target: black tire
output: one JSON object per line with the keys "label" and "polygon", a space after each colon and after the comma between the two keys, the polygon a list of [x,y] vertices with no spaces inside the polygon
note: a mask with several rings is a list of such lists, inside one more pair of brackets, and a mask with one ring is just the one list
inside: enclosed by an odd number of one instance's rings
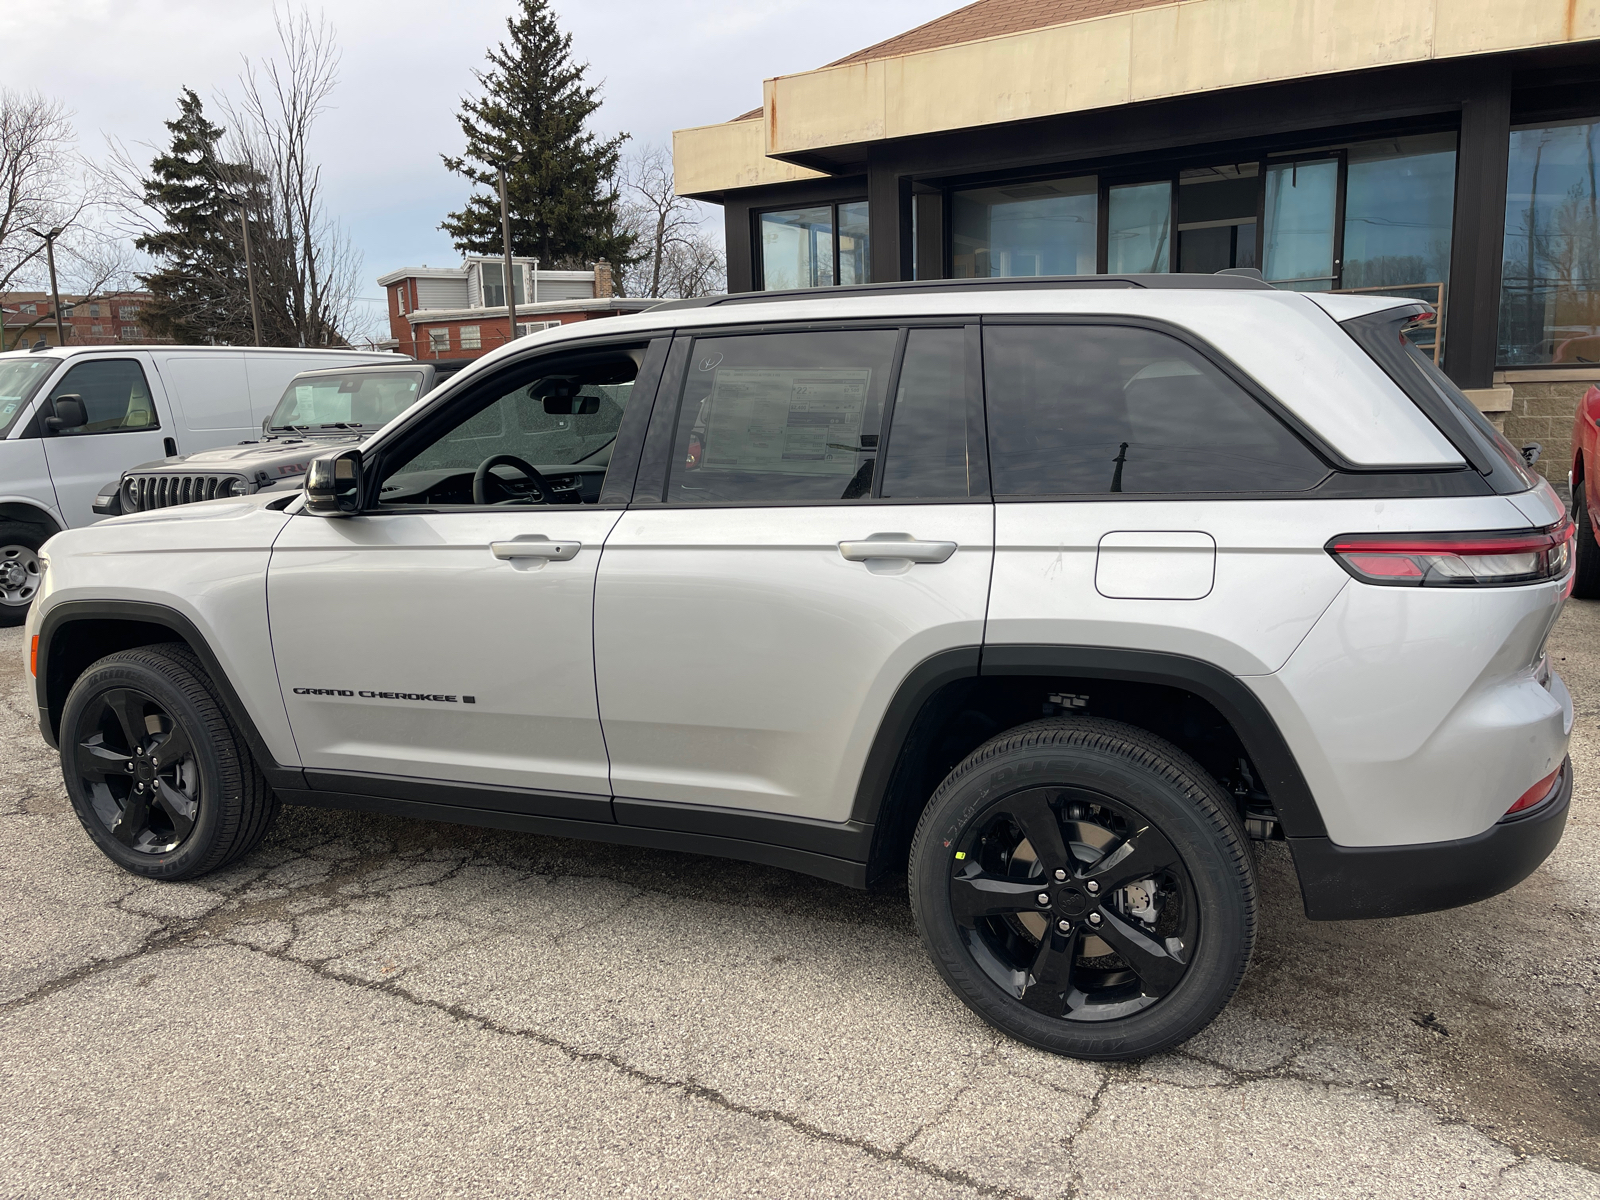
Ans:
{"label": "black tire", "polygon": [[0,521],[0,628],[23,624],[43,579],[37,553],[49,536],[37,526],[14,521]]}
{"label": "black tire", "polygon": [[1572,596],[1583,599],[1600,599],[1600,543],[1596,542],[1595,530],[1586,502],[1586,483],[1580,479],[1574,483],[1573,505],[1576,527],[1573,546],[1575,560]]}
{"label": "black tire", "polygon": [[107,856],[131,873],[170,881],[197,877],[224,866],[257,846],[277,815],[279,804],[241,738],[215,697],[201,663],[187,646],[176,642],[118,652],[96,661],[73,685],[63,711],[58,744],[68,795],[90,838]]}
{"label": "black tire", "polygon": [[1221,787],[1191,758],[1157,736],[1117,721],[1080,717],[1038,721],[1004,733],[973,752],[941,783],[921,818],[911,849],[909,887],[918,929],[937,969],[964,1003],[1001,1031],[1038,1048],[1087,1060],[1144,1058],[1182,1042],[1202,1030],[1232,998],[1248,966],[1257,924],[1254,862],[1235,807]]}

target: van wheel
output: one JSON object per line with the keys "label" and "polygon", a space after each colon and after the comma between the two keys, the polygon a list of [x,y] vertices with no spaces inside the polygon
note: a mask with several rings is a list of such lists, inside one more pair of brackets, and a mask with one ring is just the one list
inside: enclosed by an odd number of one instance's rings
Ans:
{"label": "van wheel", "polygon": [[1120,722],[1080,717],[1039,721],[1007,732],[971,753],[943,782],[922,816],[911,850],[910,892],[919,931],[937,969],[964,1003],[995,1027],[1031,1046],[1096,1061],[1141,1058],[1180,1043],[1203,1029],[1234,995],[1248,964],[1257,924],[1253,856],[1231,799],[1195,761],[1159,737]]}
{"label": "van wheel", "polygon": [[42,583],[39,550],[46,538],[36,527],[18,522],[0,522],[0,628],[24,624],[29,609]]}
{"label": "van wheel", "polygon": [[203,667],[186,645],[163,644],[119,652],[98,660],[73,685],[63,711],[59,742],[64,778],[70,799],[91,840],[111,859],[134,874],[169,880],[192,878],[220,868],[258,845],[276,815],[279,803],[210,689]]}
{"label": "van wheel", "polygon": [[1576,482],[1573,499],[1576,529],[1574,539],[1574,581],[1572,595],[1582,599],[1600,599],[1600,543],[1596,542],[1595,531],[1586,500],[1586,483],[1581,479]]}

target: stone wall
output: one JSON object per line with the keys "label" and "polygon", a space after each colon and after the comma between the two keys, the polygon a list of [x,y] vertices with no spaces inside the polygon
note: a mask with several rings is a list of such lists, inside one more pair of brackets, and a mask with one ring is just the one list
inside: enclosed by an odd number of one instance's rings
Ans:
{"label": "stone wall", "polygon": [[1511,389],[1510,408],[1502,414],[1488,413],[1500,425],[1510,443],[1519,447],[1528,442],[1540,442],[1543,451],[1535,468],[1564,493],[1572,454],[1572,424],[1579,401],[1590,387],[1600,383],[1600,370],[1559,368],[1546,371],[1511,371],[1496,373],[1495,384]]}

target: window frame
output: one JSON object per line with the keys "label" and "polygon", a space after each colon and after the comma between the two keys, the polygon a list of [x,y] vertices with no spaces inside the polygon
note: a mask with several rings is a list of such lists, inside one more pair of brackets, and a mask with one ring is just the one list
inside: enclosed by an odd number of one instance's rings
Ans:
{"label": "window frame", "polygon": [[[658,390],[629,507],[683,511],[774,508],[845,507],[991,503],[987,434],[983,411],[980,324],[977,316],[943,316],[939,317],[754,324],[678,331]],[[969,495],[962,497],[924,498],[881,497],[883,471],[875,469],[871,493],[858,499],[811,499],[751,500],[723,503],[673,503],[666,499],[689,366],[697,342],[719,338],[810,333],[897,331],[897,338],[884,399],[878,456],[885,464],[893,432],[893,415],[908,336],[913,329],[961,329],[965,331],[966,381],[965,409],[971,470]]]}
{"label": "window frame", "polygon": [[428,505],[379,506],[379,487],[390,462],[407,461],[414,453],[460,423],[459,408],[469,406],[490,390],[502,399],[506,376],[555,361],[627,348],[642,349],[643,355],[628,404],[624,410],[597,505],[531,506],[497,511],[530,513],[624,508],[633,487],[639,452],[661,378],[661,367],[667,356],[670,331],[639,335],[611,335],[547,350],[519,354],[487,374],[470,373],[458,384],[455,377],[426,394],[420,407],[403,426],[374,446],[362,449],[363,491],[359,513],[365,516],[433,514],[484,514],[492,508],[473,505],[432,506]]}
{"label": "window frame", "polygon": [[[764,244],[761,234],[762,218],[776,213],[793,212],[809,208],[827,207],[830,211],[832,284],[818,285],[817,289],[839,286],[840,266],[839,210],[841,205],[870,204],[866,193],[809,202],[797,200],[781,205],[754,208],[750,210],[752,244],[755,249],[752,274],[755,292],[766,292]],[[868,262],[870,275],[871,250],[870,210],[869,206]]]}
{"label": "window frame", "polygon": [[[130,363],[138,369],[149,397],[153,423],[149,425],[78,432],[66,429],[52,431],[46,436],[70,438],[97,437],[122,434],[140,434],[163,428],[155,390],[150,383],[150,372],[145,369],[146,365],[139,357],[128,355],[93,355],[70,363],[57,381],[50,382],[50,387],[41,394],[34,413],[42,428],[43,418],[48,417],[53,406],[53,398],[67,381],[73,371],[85,366],[108,363]],[[65,392],[60,394],[70,395],[75,393]]]}

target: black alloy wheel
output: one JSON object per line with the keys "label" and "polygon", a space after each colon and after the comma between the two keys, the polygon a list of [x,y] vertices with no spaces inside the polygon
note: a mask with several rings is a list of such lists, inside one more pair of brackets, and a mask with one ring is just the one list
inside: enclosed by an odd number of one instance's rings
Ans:
{"label": "black alloy wheel", "polygon": [[74,683],[62,711],[58,739],[64,779],[72,804],[89,837],[109,857],[130,872],[162,880],[191,878],[212,871],[254,848],[269,829],[279,806],[238,731],[227,718],[198,659],[186,645],[176,642],[118,652],[93,663]]}
{"label": "black alloy wheel", "polygon": [[949,885],[952,915],[972,959],[994,983],[1040,1015],[1074,1021],[1105,1021],[1131,1014],[1155,1004],[1181,982],[1201,933],[1198,901],[1186,870],[1171,843],[1142,816],[1098,793],[1082,788],[1025,789],[995,803],[971,824],[957,851]]}
{"label": "black alloy wheel", "polygon": [[910,890],[918,926],[935,966],[963,1002],[1003,1032],[1045,1050],[1095,1060],[1139,1058],[1169,1048],[1202,1030],[1232,997],[1247,967],[1255,929],[1255,865],[1232,798],[1192,759],[1159,737],[1125,724],[1086,716],[1038,721],[1001,735],[975,751],[951,772],[925,809],[911,851]]}
{"label": "black alloy wheel", "polygon": [[75,753],[76,772],[95,816],[115,840],[135,853],[165,855],[178,848],[192,832],[200,808],[202,788],[198,762],[188,735],[155,697],[132,687],[111,688],[92,698],[78,726]]}

